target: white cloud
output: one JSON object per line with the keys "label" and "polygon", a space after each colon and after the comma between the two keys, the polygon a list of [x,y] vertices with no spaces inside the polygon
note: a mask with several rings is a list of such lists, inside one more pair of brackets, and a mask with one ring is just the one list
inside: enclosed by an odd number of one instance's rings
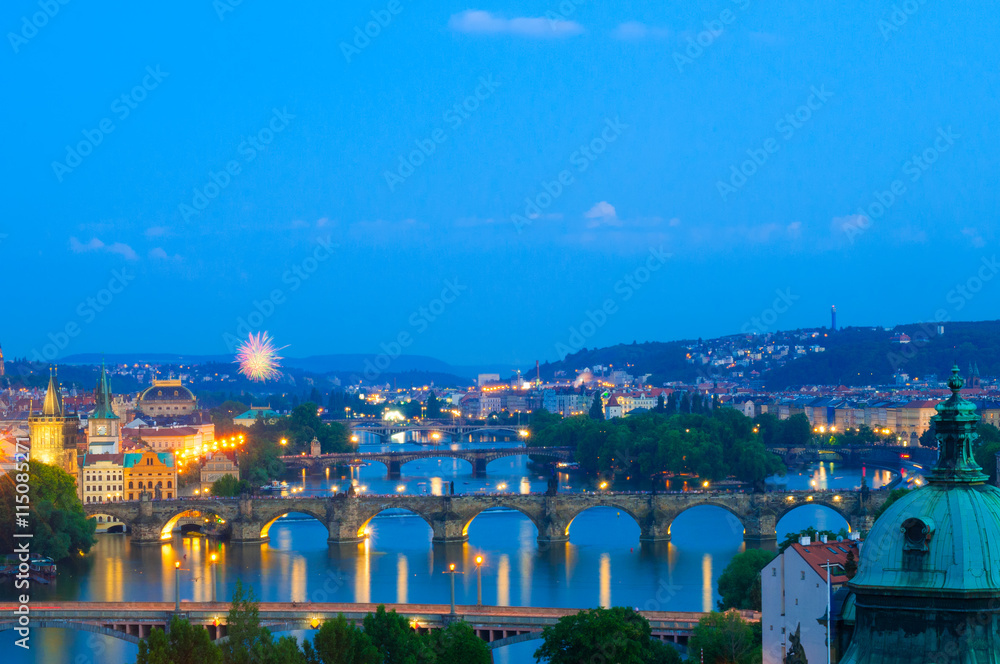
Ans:
{"label": "white cloud", "polygon": [[181,256],[177,254],[171,256],[161,247],[156,247],[149,251],[149,258],[156,260],[181,260]]}
{"label": "white cloud", "polygon": [[96,238],[92,238],[88,243],[82,243],[75,237],[70,237],[70,248],[75,253],[81,253],[103,249],[105,245],[103,242]]}
{"label": "white cloud", "polygon": [[81,242],[75,237],[70,237],[70,248],[75,253],[84,253],[94,251],[101,251],[118,254],[124,257],[128,260],[133,261],[138,259],[138,255],[129,245],[119,242],[117,242],[107,245],[99,239],[95,237],[85,243]]}
{"label": "white cloud", "polygon": [[564,38],[581,34],[586,31],[578,22],[561,19],[552,19],[544,17],[519,17],[507,19],[483,10],[467,10],[458,14],[452,15],[449,21],[449,27],[454,31],[472,34],[508,34],[536,38]]}
{"label": "white cloud", "polygon": [[596,204],[583,215],[588,219],[587,228],[596,228],[600,226],[621,226],[621,221],[617,218],[616,208],[604,200]]}
{"label": "white cloud", "polygon": [[966,227],[961,230],[961,233],[969,239],[973,247],[978,248],[984,247],[986,243],[984,239],[976,228]]}
{"label": "white cloud", "polygon": [[622,40],[662,39],[670,37],[673,33],[668,28],[655,26],[650,26],[637,21],[629,21],[619,24],[612,32],[612,37]]}

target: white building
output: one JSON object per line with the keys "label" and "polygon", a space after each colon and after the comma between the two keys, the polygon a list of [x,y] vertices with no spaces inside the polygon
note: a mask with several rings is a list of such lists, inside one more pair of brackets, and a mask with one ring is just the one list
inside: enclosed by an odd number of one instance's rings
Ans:
{"label": "white building", "polygon": [[[83,464],[79,474],[79,494],[84,505],[89,504],[107,502],[117,502],[124,499],[123,486],[124,453],[98,454],[86,453],[84,457]],[[102,531],[114,526],[123,526],[121,522],[108,515],[97,515],[98,530]]]}
{"label": "white building", "polygon": [[809,537],[803,537],[765,567],[761,572],[762,600],[763,664],[783,664],[791,635],[800,629],[800,639],[808,662],[825,662],[827,655],[826,630],[825,624],[828,600],[825,564],[833,565],[831,583],[833,593],[848,582],[848,578],[844,573],[844,566],[851,552],[856,562],[860,557],[861,543],[852,532],[852,539],[845,541],[822,541],[812,542]]}

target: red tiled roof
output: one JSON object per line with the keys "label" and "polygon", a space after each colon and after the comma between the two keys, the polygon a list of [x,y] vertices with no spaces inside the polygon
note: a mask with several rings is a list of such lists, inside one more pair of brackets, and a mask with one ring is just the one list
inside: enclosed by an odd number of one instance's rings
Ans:
{"label": "red tiled roof", "polygon": [[[816,573],[825,581],[826,577],[826,569],[822,566],[827,563],[838,564],[843,567],[847,559],[847,552],[841,550],[853,551],[856,563],[860,558],[859,541],[846,540],[841,542],[831,541],[824,543],[817,540],[808,545],[803,545],[797,542],[790,545]],[[842,584],[847,582],[848,578],[844,575],[833,574],[830,581],[834,584]]]}

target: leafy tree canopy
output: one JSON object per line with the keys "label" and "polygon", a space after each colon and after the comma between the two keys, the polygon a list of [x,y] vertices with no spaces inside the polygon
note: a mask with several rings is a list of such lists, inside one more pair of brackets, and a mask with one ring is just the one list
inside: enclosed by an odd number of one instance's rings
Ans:
{"label": "leafy tree canopy", "polygon": [[671,647],[652,640],[650,624],[645,618],[630,608],[614,607],[610,609],[602,608],[587,610],[562,618],[554,625],[546,627],[542,634],[543,644],[533,653],[537,661],[546,661],[550,664],[576,664],[580,662],[603,661],[619,664],[680,663],[680,656]]}
{"label": "leafy tree canopy", "polygon": [[761,570],[774,559],[776,554],[760,549],[749,549],[734,556],[719,578],[718,583],[719,594],[723,598],[719,602],[719,608],[724,611],[733,608],[761,611]]}
{"label": "leafy tree canopy", "polygon": [[59,468],[36,461],[21,464],[0,485],[0,517],[7,526],[0,531],[0,544],[4,551],[14,551],[15,543],[13,536],[15,516],[16,484],[23,483],[29,486],[30,503],[28,517],[33,533],[31,549],[33,553],[58,561],[89,552],[95,541],[96,520],[87,518],[77,492],[76,483],[71,475]]}

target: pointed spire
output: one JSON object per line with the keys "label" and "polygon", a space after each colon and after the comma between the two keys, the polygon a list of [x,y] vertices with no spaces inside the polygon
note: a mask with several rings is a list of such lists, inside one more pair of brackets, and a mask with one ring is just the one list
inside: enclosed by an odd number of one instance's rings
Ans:
{"label": "pointed spire", "polygon": [[112,396],[110,388],[110,383],[103,359],[95,393],[95,408],[91,418],[98,419],[116,419],[112,406]]}
{"label": "pointed spire", "polygon": [[983,473],[981,468],[975,461],[972,450],[978,436],[976,432],[979,420],[975,405],[960,396],[960,391],[964,383],[957,364],[952,367],[952,375],[947,384],[953,394],[945,401],[936,406],[938,414],[933,418],[939,450],[939,459],[928,481],[934,484],[984,483],[989,477]]}
{"label": "pointed spire", "polygon": [[50,378],[45,399],[43,404],[42,415],[47,416],[56,416],[61,417],[64,413],[59,384],[58,383],[57,375],[50,365]]}

